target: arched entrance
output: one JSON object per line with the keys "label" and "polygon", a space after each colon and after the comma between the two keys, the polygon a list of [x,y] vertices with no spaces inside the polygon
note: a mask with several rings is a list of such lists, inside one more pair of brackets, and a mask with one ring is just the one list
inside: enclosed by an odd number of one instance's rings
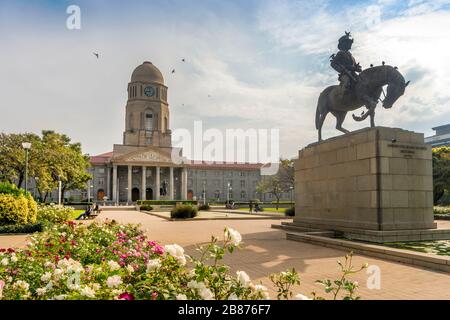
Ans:
{"label": "arched entrance", "polygon": [[187,195],[187,200],[193,200],[193,191],[192,190],[188,190]]}
{"label": "arched entrance", "polygon": [[146,200],[153,200],[153,192],[152,188],[147,188],[146,191]]}
{"label": "arched entrance", "polygon": [[138,201],[140,196],[140,192],[138,188],[133,188],[132,191],[132,201],[134,202]]}
{"label": "arched entrance", "polygon": [[105,196],[105,192],[104,189],[99,189],[97,192],[97,200],[103,201]]}

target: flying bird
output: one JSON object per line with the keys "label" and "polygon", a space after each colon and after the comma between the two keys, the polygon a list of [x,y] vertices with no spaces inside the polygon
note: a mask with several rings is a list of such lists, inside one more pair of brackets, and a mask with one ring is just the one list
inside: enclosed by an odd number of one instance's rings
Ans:
{"label": "flying bird", "polygon": [[99,59],[99,53],[93,52],[93,55],[96,56],[97,59]]}
{"label": "flying bird", "polygon": [[174,68],[171,72],[173,75],[175,73],[175,69]]}
{"label": "flying bird", "polygon": [[185,62],[185,59],[183,57],[182,62]]}

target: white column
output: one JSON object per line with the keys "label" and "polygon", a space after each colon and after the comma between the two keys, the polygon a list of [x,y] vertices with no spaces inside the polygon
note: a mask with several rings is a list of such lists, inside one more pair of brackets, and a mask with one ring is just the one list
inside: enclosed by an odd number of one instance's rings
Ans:
{"label": "white column", "polygon": [[172,167],[170,167],[169,188],[169,194],[170,200],[174,200],[174,168]]}
{"label": "white column", "polygon": [[141,196],[141,200],[146,200],[146,167],[144,166],[142,166],[142,175]]}
{"label": "white column", "polygon": [[112,198],[114,202],[118,202],[119,198],[118,200],[117,180],[117,165],[113,165],[113,193]]}
{"label": "white column", "polygon": [[187,200],[187,170],[186,168],[182,168],[181,179],[181,200]]}
{"label": "white column", "polygon": [[107,173],[107,182],[106,195],[108,198],[108,200],[111,200],[111,174],[110,169],[107,165],[106,169]]}
{"label": "white column", "polygon": [[128,167],[128,179],[127,184],[128,182],[127,198],[127,202],[132,202],[132,167],[130,164]]}
{"label": "white column", "polygon": [[160,167],[158,166],[156,167],[155,184],[155,198],[156,200],[160,200]]}

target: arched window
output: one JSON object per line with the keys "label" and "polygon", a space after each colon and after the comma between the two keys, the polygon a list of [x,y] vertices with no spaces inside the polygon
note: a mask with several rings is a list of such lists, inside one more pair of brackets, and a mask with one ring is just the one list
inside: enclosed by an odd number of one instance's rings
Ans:
{"label": "arched window", "polygon": [[153,114],[149,111],[148,110],[145,114],[145,130],[148,131],[152,131],[153,129]]}
{"label": "arched window", "polygon": [[246,197],[246,192],[245,191],[241,191],[241,199],[245,199]]}

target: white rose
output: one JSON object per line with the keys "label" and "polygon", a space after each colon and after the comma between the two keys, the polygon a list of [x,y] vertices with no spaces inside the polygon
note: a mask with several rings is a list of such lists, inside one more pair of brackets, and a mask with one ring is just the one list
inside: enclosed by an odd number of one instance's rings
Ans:
{"label": "white rose", "polygon": [[262,285],[255,285],[253,289],[256,293],[260,293],[263,297],[263,299],[267,300],[271,299],[270,298],[267,287],[266,287]]}
{"label": "white rose", "polygon": [[121,268],[119,264],[117,262],[110,260],[108,263],[108,265],[111,271],[115,271],[120,269]]}
{"label": "white rose", "polygon": [[230,240],[233,245],[237,246],[241,243],[242,239],[242,238],[241,234],[237,231],[231,228],[228,228],[228,226],[225,230],[225,237]]}
{"label": "white rose", "polygon": [[238,271],[236,272],[237,276],[237,280],[239,284],[243,287],[248,287],[250,284],[250,278],[246,272],[242,271]]}
{"label": "white rose", "polygon": [[0,263],[4,266],[7,266],[9,261],[8,260],[7,258],[3,258]]}
{"label": "white rose", "polygon": [[180,294],[176,295],[176,300],[187,300],[187,296],[183,294]]}
{"label": "white rose", "polygon": [[95,298],[95,291],[91,288],[87,286],[85,286],[85,288],[84,286],[80,292],[81,295],[84,296],[88,297],[89,298]]}
{"label": "white rose", "polygon": [[311,300],[310,298],[306,296],[301,294],[296,294],[298,295],[295,295],[294,299],[297,300]]}
{"label": "white rose", "polygon": [[11,261],[14,263],[15,263],[19,260],[18,259],[14,253],[11,257]]}
{"label": "white rose", "polygon": [[63,294],[61,295],[55,296],[54,299],[57,300],[64,300],[66,297],[67,296]]}
{"label": "white rose", "polygon": [[213,300],[214,298],[214,296],[211,290],[205,287],[199,290],[199,295],[205,300]]}
{"label": "white rose", "polygon": [[121,277],[118,275],[113,275],[115,276],[108,277],[106,281],[106,283],[109,288],[113,288],[117,287],[123,283]]}
{"label": "white rose", "polygon": [[151,271],[156,269],[160,267],[161,265],[161,263],[159,259],[148,260],[146,267],[147,265],[147,273],[150,273]]}
{"label": "white rose", "polygon": [[52,275],[50,272],[48,272],[44,273],[41,277],[41,281],[43,282],[47,282],[51,279]]}
{"label": "white rose", "polygon": [[163,248],[165,248],[165,252],[175,258],[181,265],[185,265],[186,263],[186,258],[184,254],[184,249],[180,246],[176,244],[172,244],[174,245],[167,245]]}
{"label": "white rose", "polygon": [[228,298],[228,300],[239,300],[239,299],[235,293],[232,293]]}
{"label": "white rose", "polygon": [[45,288],[38,288],[36,291],[36,292],[38,296],[42,296],[46,293],[47,289]]}
{"label": "white rose", "polygon": [[130,274],[134,272],[134,268],[130,265],[128,265],[126,269],[127,269],[127,270]]}

